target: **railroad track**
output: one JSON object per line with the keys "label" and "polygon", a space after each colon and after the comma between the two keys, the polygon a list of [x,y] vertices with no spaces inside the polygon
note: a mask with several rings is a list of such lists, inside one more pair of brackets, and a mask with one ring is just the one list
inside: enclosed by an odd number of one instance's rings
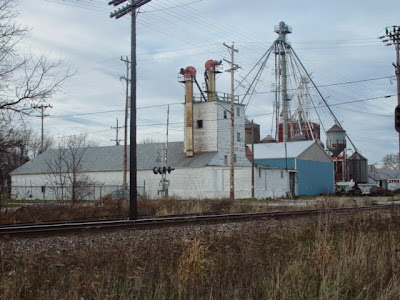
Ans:
{"label": "railroad track", "polygon": [[0,237],[25,236],[32,236],[58,234],[72,233],[88,231],[121,229],[132,228],[140,229],[145,228],[158,228],[168,226],[176,226],[188,224],[202,224],[219,223],[236,222],[250,220],[270,218],[283,218],[331,213],[343,213],[355,211],[367,211],[389,209],[400,209],[400,204],[391,204],[389,205],[379,205],[351,208],[336,208],[328,209],[306,210],[271,212],[247,213],[226,214],[214,215],[180,216],[152,218],[148,218],[135,220],[123,219],[102,220],[94,221],[76,221],[65,223],[55,222],[51,223],[29,224],[23,224],[0,226]]}

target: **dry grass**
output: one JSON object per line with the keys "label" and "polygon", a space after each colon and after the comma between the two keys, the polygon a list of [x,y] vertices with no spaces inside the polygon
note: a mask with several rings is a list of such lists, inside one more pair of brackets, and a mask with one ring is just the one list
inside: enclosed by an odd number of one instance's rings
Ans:
{"label": "dry grass", "polygon": [[[6,224],[55,221],[59,220],[64,221],[79,219],[100,218],[122,216],[129,216],[129,211],[128,200],[125,198],[117,198],[107,197],[96,203],[79,203],[72,205],[68,203],[60,203],[34,204],[14,209],[3,210],[0,214],[0,224]],[[261,211],[266,210],[265,204],[261,203],[260,205],[254,204],[243,203],[227,199],[217,200],[198,200],[194,199],[184,200],[172,198],[157,200],[152,200],[145,198],[139,198],[137,203],[139,216],[144,217],[151,217],[190,214],[212,214]]]}
{"label": "dry grass", "polygon": [[[290,202],[296,201],[300,202],[305,200],[283,200],[279,206],[275,200],[249,200],[233,201],[229,199],[211,200],[213,199],[181,199],[177,198],[159,199],[158,200],[143,198],[139,198],[137,202],[139,217],[153,217],[190,214],[214,214],[231,213],[254,212],[279,211],[306,209],[313,209],[343,207],[356,207],[360,206],[371,205],[375,203],[374,198],[366,197],[346,198],[326,196],[313,201],[307,200],[310,203],[300,206],[292,206]],[[129,215],[129,202],[127,198],[113,198],[110,195],[97,202],[83,202],[72,205],[68,202],[54,203],[44,203],[34,204],[18,208],[2,209],[0,213],[0,224],[7,224],[37,222],[56,221],[65,221],[77,219],[108,218],[125,216]],[[285,205],[285,201],[289,203]]]}
{"label": "dry grass", "polygon": [[2,252],[0,288],[1,299],[296,299],[400,299],[400,221],[398,213],[393,212],[389,219],[376,215],[368,219],[355,213],[347,224],[335,224],[328,214],[312,224],[293,231],[288,228],[271,228],[250,223],[228,234],[210,236],[201,232],[186,240],[170,238],[167,233],[151,240],[110,245],[95,242],[75,247],[37,253],[21,253],[10,256]]}

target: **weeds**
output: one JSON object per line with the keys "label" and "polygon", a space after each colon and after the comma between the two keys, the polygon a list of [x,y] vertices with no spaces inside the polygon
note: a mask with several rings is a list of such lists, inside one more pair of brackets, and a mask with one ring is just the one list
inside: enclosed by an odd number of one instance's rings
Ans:
{"label": "weeds", "polygon": [[398,214],[394,212],[390,219],[381,215],[368,218],[355,213],[348,223],[336,224],[328,214],[310,225],[290,230],[286,227],[274,228],[247,223],[230,233],[210,236],[201,232],[193,233],[192,238],[178,239],[167,232],[153,233],[147,240],[143,240],[106,244],[107,237],[88,242],[38,253],[23,252],[11,255],[3,251],[0,283],[1,299],[290,299],[397,299],[400,291],[400,223]]}
{"label": "weeds", "polygon": [[[290,210],[347,207],[356,207],[376,204],[377,200],[372,197],[359,197],[345,198],[341,197],[325,196],[326,197],[314,199],[314,201],[306,200],[283,201],[273,200],[257,200],[247,199],[239,200],[221,199],[217,200],[211,199],[182,199],[173,197],[155,200],[142,197],[137,200],[138,211],[139,217],[155,217],[177,215],[195,214],[199,215],[204,214],[244,213],[249,212],[284,211]],[[82,202],[73,204],[66,202],[37,203],[17,208],[17,207],[0,210],[0,224],[6,224],[53,221],[65,221],[79,219],[123,217],[129,215],[129,199],[126,197],[115,198],[110,196],[106,196],[102,200],[95,202]],[[292,205],[298,202],[302,205]],[[393,197],[388,200],[395,201]]]}

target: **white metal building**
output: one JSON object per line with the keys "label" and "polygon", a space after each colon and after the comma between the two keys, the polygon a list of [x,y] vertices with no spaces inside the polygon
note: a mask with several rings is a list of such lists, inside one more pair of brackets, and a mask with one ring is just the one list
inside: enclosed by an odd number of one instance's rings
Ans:
{"label": "white metal building", "polygon": [[[193,107],[192,132],[193,152],[188,156],[189,148],[185,129],[185,142],[173,142],[168,144],[168,165],[176,169],[166,176],[169,181],[169,195],[184,198],[228,198],[230,189],[229,151],[230,147],[230,103],[223,99],[214,101],[194,102]],[[88,176],[96,185],[105,189],[94,189],[93,200],[112,192],[104,187],[122,184],[123,160],[123,146],[109,146],[107,147],[95,147],[86,149],[85,156],[82,162],[81,172]],[[28,193],[30,197],[42,199],[54,199],[50,189],[41,190],[33,187],[50,186],[48,172],[48,161],[57,154],[57,149],[50,149],[12,172],[12,193],[22,197]],[[245,125],[244,106],[235,102],[235,198],[250,198],[252,189],[251,174],[252,170],[251,165],[245,154]],[[137,186],[145,186],[146,195],[152,198],[157,197],[160,186],[161,175],[153,173],[153,168],[162,166],[165,144],[137,144]],[[285,197],[289,194],[289,171],[284,169],[259,166],[255,168],[255,198],[261,199],[266,198]]]}

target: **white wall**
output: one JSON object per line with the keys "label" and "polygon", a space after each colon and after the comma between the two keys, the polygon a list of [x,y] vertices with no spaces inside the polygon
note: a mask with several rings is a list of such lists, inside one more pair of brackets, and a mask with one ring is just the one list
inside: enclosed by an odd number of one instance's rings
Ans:
{"label": "white wall", "polygon": [[[230,164],[230,152],[231,130],[230,104],[229,102],[217,101],[218,113],[217,117],[218,121],[218,153],[217,157],[218,161],[212,162],[216,165],[224,165],[225,160],[224,157],[226,154],[227,158],[227,162],[226,166]],[[245,152],[245,118],[244,105],[236,104],[234,105],[235,112],[235,118],[234,122],[235,126],[234,139],[234,151],[236,158],[235,166],[250,166],[251,164],[247,158]],[[237,136],[238,132],[240,134],[240,138],[238,142]],[[226,120],[224,117],[224,111],[227,111],[226,116]],[[239,109],[239,114],[236,113]]]}
{"label": "white wall", "polygon": [[[218,151],[217,146],[217,130],[218,126],[217,121],[217,107],[216,102],[193,102],[193,125],[194,147],[194,153],[209,152]],[[202,122],[202,128],[199,128],[198,123],[200,119]]]}
{"label": "white wall", "polygon": [[[230,190],[230,174],[229,167],[211,167],[177,169],[167,175],[167,179],[170,180],[169,195],[184,198],[193,198],[200,199],[209,198],[213,199],[228,198]],[[286,197],[289,187],[289,176],[287,170],[270,169],[262,168],[255,168],[255,197],[259,199],[281,197]],[[16,194],[18,192],[20,198],[24,197],[28,199],[27,195],[32,195],[32,198],[42,199],[41,186],[47,185],[45,199],[55,199],[55,196],[51,194],[50,184],[46,176],[39,174],[34,175],[12,175],[12,193]],[[115,190],[117,185],[121,186],[122,176],[122,172],[90,172],[85,174],[89,176],[97,184],[96,193],[93,193],[93,198],[98,198],[107,194]],[[251,167],[235,167],[235,198],[251,198]],[[139,187],[145,185],[146,193],[150,198],[154,198],[158,197],[159,183],[161,179],[161,175],[155,175],[152,170],[139,170],[137,174],[137,183]],[[25,187],[16,191],[16,186],[23,186]]]}
{"label": "white wall", "polygon": [[[229,166],[230,162],[230,145],[231,137],[230,128],[231,124],[230,107],[230,103],[223,101],[213,101],[211,102],[195,102],[193,111],[194,117],[193,124],[194,132],[194,145],[195,153],[208,152],[218,152],[215,160],[209,163],[211,165],[224,165]],[[245,118],[244,105],[239,104],[235,104],[235,119],[234,148],[234,152],[236,156],[236,161],[235,166],[250,166],[250,163],[246,157],[245,152]],[[198,128],[197,120],[203,120],[203,128]],[[238,132],[240,135],[239,142],[237,139]],[[239,109],[239,115],[236,113]],[[225,155],[227,159],[225,161]]]}
{"label": "white wall", "polygon": [[[47,176],[43,174],[33,174],[29,175],[12,175],[12,188],[11,193],[17,196],[17,199],[41,199],[50,200],[61,199],[61,189],[58,189],[58,198],[56,195],[56,191],[51,187],[51,182]],[[87,198],[94,199],[98,199],[122,187],[122,172],[88,172],[83,174],[89,176],[94,185],[87,190],[91,193]],[[69,199],[68,190],[65,189],[62,195],[63,199]],[[41,186],[45,186],[45,194],[42,193]],[[142,186],[144,182],[138,182],[138,186]]]}
{"label": "white wall", "polygon": [[[201,168],[188,168],[175,170],[166,177],[170,181],[169,190],[169,196],[175,196],[183,198],[191,198],[202,199],[209,198],[214,199],[229,198],[230,186],[229,167],[205,167]],[[235,198],[247,198],[251,197],[251,171],[249,167],[243,168],[235,168]],[[157,196],[157,192],[159,188],[159,183],[161,179],[161,175],[156,175],[151,171],[138,171],[138,181],[146,180],[146,193],[152,198]]]}
{"label": "white wall", "polygon": [[289,190],[290,192],[289,183],[289,174],[288,170],[280,169],[270,169],[261,167],[257,167],[254,171],[255,185],[255,198],[260,199],[274,198],[287,197]]}

